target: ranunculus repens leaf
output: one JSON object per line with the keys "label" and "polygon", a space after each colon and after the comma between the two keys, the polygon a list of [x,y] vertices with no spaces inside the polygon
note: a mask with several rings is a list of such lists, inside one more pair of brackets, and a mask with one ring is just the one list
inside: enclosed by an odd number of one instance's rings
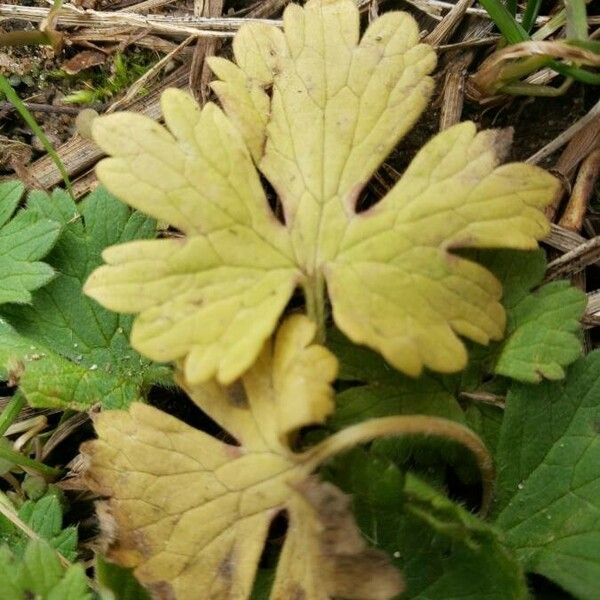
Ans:
{"label": "ranunculus repens leaf", "polygon": [[449,436],[470,448],[478,460],[485,480],[491,478],[490,458],[478,437],[462,425],[434,417],[400,416],[368,421],[342,431],[300,453],[290,448],[297,431],[304,426],[322,423],[334,408],[331,384],[337,373],[337,359],[326,348],[312,343],[316,325],[300,314],[284,320],[274,341],[267,341],[256,363],[245,374],[240,383],[226,388],[214,382],[186,387],[193,401],[236,440],[239,445],[219,440],[143,403],[133,403],[127,411],[105,411],[94,419],[98,438],[81,447],[88,465],[84,479],[92,490],[109,498],[100,512],[110,559],[135,570],[136,577],[159,598],[241,600],[249,598],[271,520],[282,511],[286,511],[289,523],[271,595],[271,600],[350,598],[384,600],[395,597],[402,588],[402,579],[383,554],[368,548],[360,537],[342,493],[333,486],[319,483],[311,474],[320,463],[336,453],[379,436],[403,432]]}
{"label": "ranunculus repens leaf", "polygon": [[[213,83],[225,112],[210,102],[201,110],[183,91],[167,90],[161,99],[166,128],[136,113],[119,113],[94,120],[93,137],[110,156],[98,165],[97,175],[110,191],[131,205],[184,232],[184,238],[137,242],[108,249],[104,254],[106,263],[88,281],[86,292],[114,311],[138,314],[132,333],[132,346],[157,362],[184,359],[185,377],[193,384],[214,378],[230,384],[253,363],[297,286],[303,289],[309,314],[322,323],[326,288],[337,325],[352,341],[374,347],[397,369],[416,377],[424,367],[450,373],[464,368],[468,356],[459,334],[484,344],[503,335],[505,323],[500,284],[485,268],[452,252],[459,248],[500,247],[530,249],[549,231],[542,209],[553,197],[557,181],[538,167],[517,163],[498,166],[510,139],[504,131],[477,132],[474,123],[462,123],[440,133],[422,148],[395,186],[369,210],[357,214],[356,203],[371,176],[423,111],[432,92],[433,48],[419,42],[418,24],[406,13],[390,12],[373,21],[360,39],[358,10],[353,0],[310,0],[302,7],[292,4],[285,10],[283,31],[264,24],[245,24],[234,38],[235,63],[216,57],[210,63],[219,80]],[[278,196],[284,223],[275,218],[260,182],[259,172],[270,182]]]}

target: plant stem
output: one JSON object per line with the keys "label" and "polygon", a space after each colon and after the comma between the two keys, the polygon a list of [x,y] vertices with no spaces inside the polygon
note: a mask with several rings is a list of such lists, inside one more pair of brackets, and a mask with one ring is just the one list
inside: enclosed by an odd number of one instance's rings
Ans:
{"label": "plant stem", "polygon": [[60,474],[60,469],[48,466],[36,460],[32,459],[1,444],[0,445],[0,458],[7,461],[22,467],[32,469],[49,478],[54,478]]}
{"label": "plant stem", "polygon": [[319,273],[308,279],[303,287],[306,303],[307,316],[317,325],[317,330],[315,342],[320,343],[325,343],[326,332],[325,282],[322,274]]}
{"label": "plant stem", "polygon": [[315,468],[325,460],[336,454],[352,448],[359,444],[371,441],[378,438],[399,435],[421,435],[437,437],[457,442],[471,451],[475,458],[481,473],[482,481],[482,497],[480,513],[483,517],[487,513],[491,505],[493,485],[495,474],[492,457],[482,440],[470,429],[456,422],[442,418],[423,415],[407,415],[372,419],[347,428],[331,436],[307,452],[307,464]]}
{"label": "plant stem", "polygon": [[22,393],[17,392],[12,398],[0,414],[0,438],[12,424],[25,404],[25,398]]}

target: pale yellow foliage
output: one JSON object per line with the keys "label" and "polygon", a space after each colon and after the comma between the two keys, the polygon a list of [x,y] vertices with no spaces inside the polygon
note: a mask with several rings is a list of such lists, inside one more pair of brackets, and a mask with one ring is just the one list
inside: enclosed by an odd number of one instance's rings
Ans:
{"label": "pale yellow foliage", "polygon": [[[357,530],[342,494],[332,486],[323,487],[306,478],[324,458],[337,449],[326,442],[302,454],[290,450],[290,437],[302,426],[321,423],[334,408],[330,383],[337,375],[337,361],[324,347],[310,344],[316,328],[306,317],[298,315],[287,320],[280,328],[274,343],[267,343],[254,366],[244,375],[241,386],[227,389],[212,383],[187,388],[193,400],[239,442],[239,446],[224,443],[150,406],[134,402],[128,411],[106,411],[94,420],[99,439],[85,444],[82,451],[89,463],[85,478],[91,489],[110,498],[100,513],[107,541],[109,558],[134,569],[136,575],[157,597],[181,600],[244,600],[249,597],[271,520],[280,510],[288,510],[289,526],[271,596],[275,600],[326,600],[337,597],[383,600],[394,597],[401,589],[401,578],[380,552],[368,549]],[[351,589],[362,595],[347,595]]]}
{"label": "pale yellow foliage", "polygon": [[[541,209],[551,200],[558,182],[537,167],[518,163],[497,167],[509,140],[499,131],[476,132],[474,123],[462,123],[435,136],[417,155],[400,180],[380,202],[362,214],[355,211],[357,201],[370,177],[423,111],[433,89],[434,50],[419,42],[418,26],[409,15],[392,11],[375,20],[359,40],[359,14],[353,0],[309,0],[303,8],[292,4],[285,10],[284,31],[260,23],[244,26],[234,39],[235,63],[216,57],[210,63],[219,79],[213,85],[227,114],[210,102],[201,111],[186,93],[169,89],[161,99],[166,128],[140,115],[121,113],[95,119],[92,131],[97,142],[111,157],[98,164],[98,176],[108,189],[131,205],[183,231],[185,238],[137,242],[107,249],[105,263],[89,280],[85,291],[111,310],[137,314],[131,340],[138,351],[157,361],[184,359],[185,378],[193,384],[214,378],[230,384],[251,365],[279,319],[296,286],[303,288],[309,313],[322,327],[326,286],[336,323],[353,341],[376,348],[393,366],[415,377],[425,367],[444,372],[462,370],[468,357],[458,334],[484,344],[503,335],[505,321],[500,284],[485,268],[452,253],[457,248],[501,247],[531,249],[549,230]],[[285,225],[274,218],[259,180],[260,171],[276,190]]]}

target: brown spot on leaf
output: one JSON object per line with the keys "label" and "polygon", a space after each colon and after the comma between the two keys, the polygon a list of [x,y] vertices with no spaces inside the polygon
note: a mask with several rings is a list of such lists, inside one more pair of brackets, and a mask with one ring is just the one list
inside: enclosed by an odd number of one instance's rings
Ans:
{"label": "brown spot on leaf", "polygon": [[234,570],[234,563],[233,558],[231,552],[223,559],[219,565],[218,570],[219,577],[226,581],[231,582],[233,576]]}
{"label": "brown spot on leaf", "polygon": [[395,597],[404,590],[404,580],[384,552],[368,547],[357,526],[350,508],[350,497],[334,486],[315,477],[310,477],[295,487],[314,510],[320,526],[320,557],[321,573],[325,588],[330,596],[349,599],[388,600]]}
{"label": "brown spot on leaf", "polygon": [[152,598],[156,598],[162,600],[176,600],[176,597],[172,588],[166,581],[160,581],[162,582],[157,582],[147,585],[148,589],[151,593]]}
{"label": "brown spot on leaf", "polygon": [[15,361],[14,363],[10,364],[8,368],[8,372],[7,383],[8,387],[15,387],[19,385],[20,380],[24,373],[24,365],[22,361]]}
{"label": "brown spot on leaf", "polygon": [[248,403],[247,396],[245,390],[241,381],[237,381],[231,385],[227,388],[228,396],[230,402],[234,407],[239,408],[248,408]]}
{"label": "brown spot on leaf", "polygon": [[293,583],[290,587],[290,600],[306,600],[306,592],[299,584]]}
{"label": "brown spot on leaf", "polygon": [[512,144],[514,131],[512,127],[508,127],[494,131],[495,135],[493,139],[493,148],[496,156],[499,163],[501,163],[507,158]]}

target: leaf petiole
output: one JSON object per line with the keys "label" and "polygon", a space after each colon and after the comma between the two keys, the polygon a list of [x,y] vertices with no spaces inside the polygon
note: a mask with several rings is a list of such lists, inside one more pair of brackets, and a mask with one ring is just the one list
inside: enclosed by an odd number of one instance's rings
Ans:
{"label": "leaf petiole", "polygon": [[401,435],[421,435],[437,437],[457,442],[471,451],[476,459],[482,477],[482,495],[480,515],[484,516],[489,510],[492,498],[492,489],[495,473],[492,457],[481,438],[470,429],[454,421],[442,418],[423,415],[404,415],[372,419],[346,428],[331,436],[307,452],[309,463],[318,465],[334,455],[354,447],[359,444],[368,442],[378,438]]}

